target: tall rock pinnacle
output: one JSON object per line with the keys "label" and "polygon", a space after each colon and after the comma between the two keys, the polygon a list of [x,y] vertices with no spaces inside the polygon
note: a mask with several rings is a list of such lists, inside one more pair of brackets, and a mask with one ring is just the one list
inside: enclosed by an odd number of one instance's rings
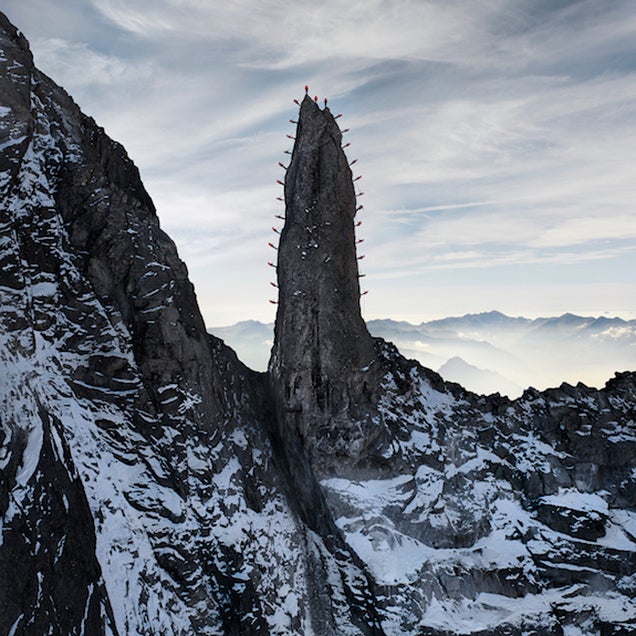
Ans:
{"label": "tall rock pinnacle", "polygon": [[[352,174],[342,147],[342,135],[334,117],[326,106],[323,110],[307,95],[301,104],[295,144],[285,180],[285,224],[281,234],[278,255],[279,302],[275,326],[275,340],[270,363],[270,371],[283,429],[295,427],[310,455],[326,437],[330,437],[329,453],[338,452],[333,446],[335,425],[356,419],[358,376],[375,356],[373,341],[361,316],[359,299],[360,295],[354,225],[356,202]],[[346,446],[353,441],[342,439]]]}

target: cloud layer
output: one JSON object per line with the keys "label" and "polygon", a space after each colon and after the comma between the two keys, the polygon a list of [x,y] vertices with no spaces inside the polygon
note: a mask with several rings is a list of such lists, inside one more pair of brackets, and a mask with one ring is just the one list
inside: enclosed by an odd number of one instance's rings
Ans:
{"label": "cloud layer", "polygon": [[366,317],[423,318],[491,309],[532,315],[569,312],[636,314],[636,286],[626,274],[636,267],[636,234],[633,150],[636,144],[636,7],[628,0],[601,4],[590,0],[530,3],[520,0],[376,0],[363,2],[266,0],[212,3],[201,0],[61,0],[53,4],[36,1],[2,9],[30,38],[37,64],[59,83],[125,147],[139,166],[166,230],[175,238],[193,279],[208,323],[221,324],[248,318],[271,319],[267,241],[279,191],[275,183],[294,112],[292,98],[301,96],[305,82],[343,116],[351,152],[364,172],[363,224],[369,294],[364,300]]}

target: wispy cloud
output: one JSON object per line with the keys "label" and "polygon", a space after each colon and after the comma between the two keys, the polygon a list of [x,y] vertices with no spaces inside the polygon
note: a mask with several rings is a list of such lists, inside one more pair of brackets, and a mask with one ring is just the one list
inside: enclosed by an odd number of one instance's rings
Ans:
{"label": "wispy cloud", "polygon": [[128,61],[113,55],[106,55],[91,49],[88,44],[81,42],[73,42],[58,38],[46,38],[33,41],[33,45],[37,52],[37,58],[42,60],[48,73],[56,79],[57,83],[71,85],[75,88],[82,86],[107,85],[118,84],[128,81],[137,82],[141,79],[148,79],[152,77],[153,71],[153,64],[149,61],[138,63]]}
{"label": "wispy cloud", "polygon": [[139,1],[132,5],[124,0],[101,0],[93,3],[97,9],[123,29],[144,37],[164,36],[195,38],[213,41],[239,41],[244,59],[260,67],[267,65],[278,69],[337,58],[366,58],[377,60],[406,58],[433,59],[448,55],[463,42],[464,49],[478,39],[467,37],[469,31],[477,35],[479,24],[487,23],[490,6],[497,3],[487,2],[468,20],[463,8],[456,3],[398,0],[388,3],[378,0],[364,2],[344,3],[339,0],[327,0],[319,4],[310,1],[264,0],[257,4],[244,0],[221,4],[193,0],[179,1],[165,0]]}
{"label": "wispy cloud", "polygon": [[[218,303],[206,300],[216,284],[226,294],[244,294],[248,300],[226,302],[246,311],[234,318],[261,317],[268,293],[266,259],[272,214],[276,211],[278,167],[295,110],[290,98],[301,96],[304,83],[344,114],[343,126],[349,127],[350,157],[358,157],[365,208],[361,215],[369,287],[381,297],[365,297],[365,307],[382,315],[427,312],[429,303],[442,302],[453,292],[466,300],[465,312],[480,302],[462,286],[471,274],[487,300],[499,284],[505,301],[502,280],[516,275],[520,286],[568,280],[573,292],[562,296],[577,305],[573,294],[597,293],[599,314],[612,299],[590,287],[589,277],[624,295],[612,282],[635,263],[636,232],[633,155],[636,139],[636,10],[631,0],[529,3],[524,0],[371,0],[367,2],[266,0],[217,3],[204,0],[61,0],[53,4],[36,0],[17,9],[26,22],[18,25],[29,35],[29,18],[38,35],[32,43],[37,62],[119,141],[123,142],[139,167],[166,229],[174,235],[209,312],[220,311]],[[437,297],[419,293],[425,277],[437,276]],[[636,311],[635,301],[620,301],[628,311]],[[223,324],[221,318],[208,314],[210,323]]]}

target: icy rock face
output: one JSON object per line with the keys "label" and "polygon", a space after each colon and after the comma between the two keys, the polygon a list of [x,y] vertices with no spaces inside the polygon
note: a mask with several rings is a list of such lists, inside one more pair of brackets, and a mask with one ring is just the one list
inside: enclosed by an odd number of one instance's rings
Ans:
{"label": "icy rock face", "polygon": [[365,633],[357,606],[372,606],[366,575],[346,546],[334,554],[334,542],[308,529],[300,519],[268,434],[273,416],[266,379],[246,369],[219,340],[207,336],[187,274],[171,240],[160,230],[154,207],[125,151],[79,110],[66,93],[34,68],[26,40],[0,15],[1,68],[0,141],[2,145],[0,224],[0,588],[0,634],[160,634]]}
{"label": "icy rock face", "polygon": [[26,42],[0,13],[0,609],[0,634],[336,634],[511,634],[632,634],[636,632],[636,376],[620,373],[601,390],[566,385],[542,393],[530,389],[517,401],[475,395],[400,356],[392,345],[370,338],[360,316],[353,221],[356,201],[334,118],[308,99],[303,102],[296,145],[286,179],[287,213],[278,262],[280,298],[270,375],[251,373],[221,341],[207,336],[185,268],[169,238],[160,229],[154,207],[125,151],[81,112],[64,91],[35,69]]}
{"label": "icy rock face", "polygon": [[278,418],[298,499],[325,519],[334,519],[336,527],[367,568],[372,581],[381,630],[388,634],[567,634],[629,633],[636,628],[636,607],[633,601],[636,576],[635,493],[635,376],[620,374],[603,390],[566,386],[541,393],[531,389],[514,402],[498,395],[478,396],[401,357],[392,345],[372,339],[360,324],[353,215],[355,211],[350,171],[341,149],[339,131],[331,114],[307,97],[301,104],[295,145],[285,181],[286,216],[279,246],[278,277],[280,292],[270,376]]}

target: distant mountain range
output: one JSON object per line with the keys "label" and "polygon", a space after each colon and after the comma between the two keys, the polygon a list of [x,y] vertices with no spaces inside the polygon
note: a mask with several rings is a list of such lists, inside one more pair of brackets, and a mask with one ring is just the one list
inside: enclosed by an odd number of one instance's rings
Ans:
{"label": "distant mountain range", "polygon": [[[498,311],[492,311],[413,324],[389,319],[368,321],[368,327],[372,334],[394,343],[403,355],[417,360],[425,366],[438,371],[445,379],[457,382],[478,393],[499,392],[514,398],[530,385],[540,390],[566,382],[573,384],[580,382],[590,386],[601,386],[618,371],[636,369],[636,320],[627,321],[617,317],[585,317],[567,313],[562,316],[532,319],[508,316]],[[244,321],[231,326],[209,328],[209,332],[222,339],[237,352],[240,359],[251,368],[261,371],[266,369],[273,340],[273,325],[254,321]]]}

